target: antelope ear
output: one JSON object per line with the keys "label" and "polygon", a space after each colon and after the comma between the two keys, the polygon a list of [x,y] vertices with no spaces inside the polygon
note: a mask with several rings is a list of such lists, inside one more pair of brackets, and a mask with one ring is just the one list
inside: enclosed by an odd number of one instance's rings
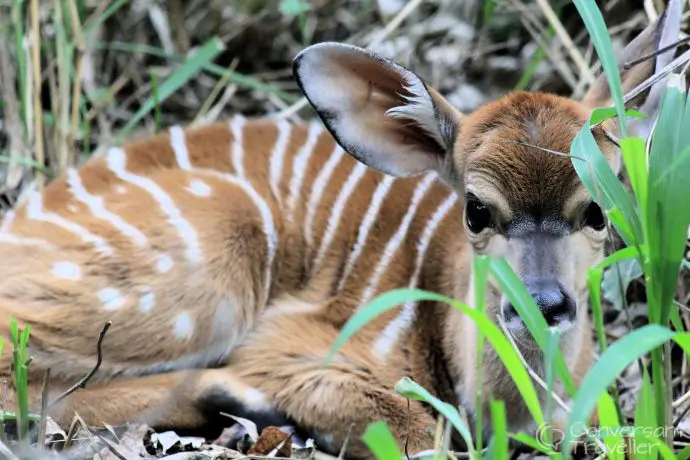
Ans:
{"label": "antelope ear", "polygon": [[461,116],[440,94],[426,86],[418,76],[398,64],[364,49],[339,43],[320,43],[307,48],[297,55],[293,64],[293,73],[302,91],[325,125],[341,146],[351,155],[363,163],[384,173],[401,177],[416,175],[434,169],[448,180],[452,175],[452,154]]}
{"label": "antelope ear", "polygon": [[[636,37],[616,56],[621,77],[623,93],[628,93],[672,61],[676,48],[675,46],[653,58],[648,59],[638,64],[633,65],[626,69],[624,65],[642,57],[647,56],[676,42],[679,36],[681,20],[681,0],[669,0],[667,7],[657,20],[649,25]],[[646,137],[648,128],[656,117],[660,102],[661,93],[667,78],[663,78],[652,85],[650,89],[644,92],[648,95],[645,100],[638,96],[631,100],[627,106],[637,108],[649,117],[643,121],[635,120],[631,125],[635,124],[639,132],[634,134]],[[596,80],[583,99],[584,103],[591,107],[600,107],[612,105],[610,90],[603,73]]]}

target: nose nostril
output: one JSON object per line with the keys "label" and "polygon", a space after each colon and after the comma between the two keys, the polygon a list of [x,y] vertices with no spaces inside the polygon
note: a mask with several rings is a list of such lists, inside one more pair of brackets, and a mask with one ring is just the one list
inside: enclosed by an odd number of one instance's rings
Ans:
{"label": "nose nostril", "polygon": [[553,291],[534,293],[533,296],[543,315],[548,325],[553,326],[565,320],[572,320],[574,314],[571,301],[568,295],[560,290]]}

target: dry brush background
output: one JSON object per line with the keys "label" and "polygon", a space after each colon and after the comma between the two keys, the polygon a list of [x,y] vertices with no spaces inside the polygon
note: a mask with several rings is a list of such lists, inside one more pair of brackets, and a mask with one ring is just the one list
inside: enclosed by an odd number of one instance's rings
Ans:
{"label": "dry brush background", "polygon": [[[239,112],[248,115],[300,118],[312,118],[313,112],[306,106],[291,75],[291,59],[308,44],[324,41],[341,41],[368,47],[414,70],[460,109],[466,111],[515,89],[550,91],[579,98],[599,71],[596,54],[571,0],[34,0],[0,0],[0,203],[5,210],[27,190],[40,186],[69,166],[80,162],[126,137],[140,137],[175,124],[200,124]],[[605,281],[607,330],[612,340],[645,321],[644,288],[633,267],[621,266],[621,277],[611,270]],[[664,0],[598,0],[617,49],[663,10]],[[685,358],[679,355],[675,379],[676,419],[680,427],[687,425],[689,375]],[[627,414],[631,416],[640,382],[639,369],[633,366],[619,383]],[[678,298],[688,330],[690,318],[687,307],[690,294],[688,269],[678,286]],[[686,1],[683,30],[689,30],[690,7]],[[620,296],[621,284],[627,295]]]}

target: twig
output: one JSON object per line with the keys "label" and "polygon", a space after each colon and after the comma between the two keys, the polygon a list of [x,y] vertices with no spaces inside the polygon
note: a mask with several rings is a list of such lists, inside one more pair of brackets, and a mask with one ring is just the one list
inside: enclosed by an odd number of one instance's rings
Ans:
{"label": "twig", "polygon": [[49,388],[50,372],[50,368],[47,368],[45,372],[44,377],[42,389],[41,408],[40,418],[38,430],[38,450],[40,454],[45,448],[46,425],[47,419],[48,398]]}
{"label": "twig", "polygon": [[59,396],[51,403],[50,402],[49,407],[53,406],[71,394],[79,389],[83,389],[100,367],[102,362],[102,342],[108,330],[112,324],[111,321],[107,321],[100,332],[97,344],[97,360],[95,365],[89,373],[78,382]]}
{"label": "twig", "polygon": [[653,58],[665,52],[675,48],[683,44],[690,42],[690,35],[673,43],[667,46],[653,52],[649,54],[633,60],[623,63],[623,69],[628,70],[632,67],[641,63],[645,61]]}
{"label": "twig", "polygon": [[351,434],[352,431],[355,423],[351,423],[350,425],[339,454],[338,456],[338,460],[343,460],[345,457]]}
{"label": "twig", "polygon": [[[32,64],[34,89],[33,94],[35,133],[35,156],[37,163],[41,166],[45,166],[45,157],[43,133],[43,116],[41,96],[41,62],[40,47],[41,43],[40,36],[39,11],[38,0],[31,0],[30,7],[30,16],[32,31]],[[40,169],[36,171],[36,177],[38,184],[42,187],[44,183],[44,176]]]}
{"label": "twig", "polygon": [[581,72],[581,74],[590,84],[594,82],[594,78],[592,74],[589,66],[558,18],[553,9],[546,0],[537,0],[538,5],[560,39],[571,58]]}

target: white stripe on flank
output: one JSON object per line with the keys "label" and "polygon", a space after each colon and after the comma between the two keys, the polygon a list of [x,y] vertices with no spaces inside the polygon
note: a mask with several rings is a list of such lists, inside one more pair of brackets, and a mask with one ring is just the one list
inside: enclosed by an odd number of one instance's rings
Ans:
{"label": "white stripe on flank", "polygon": [[10,233],[10,228],[16,216],[16,214],[14,210],[6,212],[0,228],[0,243],[4,243],[14,245],[36,246],[48,250],[52,250],[56,248],[46,240],[34,238],[22,238]]}
{"label": "white stripe on flank", "polygon": [[319,269],[334,237],[338,226],[341,220],[346,203],[358,183],[367,171],[367,166],[358,161],[340,192],[332,208],[327,225],[311,270],[312,275],[316,273]]}
{"label": "white stripe on flank", "polygon": [[415,190],[409,207],[401,222],[397,231],[388,242],[378,263],[375,268],[370,280],[370,282],[359,303],[364,304],[370,300],[376,291],[379,282],[384,272],[389,266],[391,261],[404,240],[417,209],[425,194],[437,177],[437,173],[428,173],[418,184]]}
{"label": "white stripe on flank", "polygon": [[278,136],[270,158],[270,187],[278,203],[282,202],[279,187],[283,172],[284,159],[293,126],[287,121],[282,119],[276,123],[278,130]]}
{"label": "white stripe on flank", "polygon": [[83,241],[93,244],[98,252],[107,255],[112,255],[114,251],[112,247],[102,238],[90,232],[85,228],[56,214],[48,212],[44,212],[41,193],[36,191],[31,196],[27,204],[26,213],[28,218],[32,220],[47,222],[77,235]]}
{"label": "white stripe on flank", "polygon": [[308,245],[312,248],[313,240],[313,221],[324,190],[327,186],[329,180],[344,155],[344,151],[337,143],[335,148],[314,182],[311,190],[305,223],[305,238]]}
{"label": "white stripe on flank", "polygon": [[245,174],[243,164],[243,131],[246,120],[242,115],[236,114],[230,122],[230,129],[233,137],[233,141],[231,149],[231,161],[236,175],[241,178],[245,179]]}
{"label": "white stripe on flank", "polygon": [[290,222],[293,219],[297,200],[301,192],[302,185],[309,161],[319,137],[323,129],[320,123],[316,122],[312,122],[309,127],[307,138],[299,153],[294,157],[293,162],[292,175],[289,188],[289,192],[287,212],[287,217]]}
{"label": "white stripe on flank", "polygon": [[[406,302],[403,307],[399,315],[387,325],[373,344],[373,352],[381,359],[385,360],[403,331],[410,327],[416,315],[417,302]],[[409,288],[415,288],[419,280],[425,256],[434,234],[439,225],[458,200],[457,194],[452,192],[438,207],[428,222],[420,238],[417,248],[417,255],[414,270],[408,285]]]}
{"label": "white stripe on flank", "polygon": [[163,212],[167,215],[170,224],[176,228],[180,234],[187,247],[185,254],[187,259],[192,262],[197,262],[202,259],[202,255],[199,245],[197,232],[187,220],[183,217],[170,196],[165,193],[162,188],[149,178],[137,175],[126,170],[126,156],[124,151],[120,148],[111,148],[107,157],[107,162],[110,169],[122,180],[137,186],[147,191],[158,204]]}
{"label": "white stripe on flank", "polygon": [[176,125],[169,128],[169,132],[171,145],[175,154],[176,159],[180,169],[185,170],[189,170],[192,168],[184,131],[180,126]]}
{"label": "white stripe on flank", "polygon": [[247,194],[259,211],[262,217],[263,229],[267,239],[268,258],[266,266],[265,282],[266,298],[263,300],[267,303],[271,286],[271,277],[273,262],[277,251],[278,243],[278,234],[274,222],[271,210],[267,203],[259,193],[246,181],[231,175],[214,170],[198,168],[194,172],[207,174],[238,186]]}
{"label": "white stripe on flank", "polygon": [[93,215],[98,218],[109,222],[121,232],[132,240],[134,244],[140,247],[145,247],[148,243],[147,237],[139,230],[128,223],[118,215],[107,210],[104,205],[104,201],[102,197],[93,195],[88,192],[81,181],[80,173],[75,168],[69,168],[67,172],[67,179],[68,187],[73,196],[79,201],[85,204]]}
{"label": "white stripe on flank", "polygon": [[377,218],[380,209],[391,187],[394,182],[395,178],[387,175],[378,185],[372,197],[372,200],[358,231],[357,239],[353,249],[350,254],[344,268],[338,287],[338,291],[342,290],[349,275],[365,246],[370,231]]}

